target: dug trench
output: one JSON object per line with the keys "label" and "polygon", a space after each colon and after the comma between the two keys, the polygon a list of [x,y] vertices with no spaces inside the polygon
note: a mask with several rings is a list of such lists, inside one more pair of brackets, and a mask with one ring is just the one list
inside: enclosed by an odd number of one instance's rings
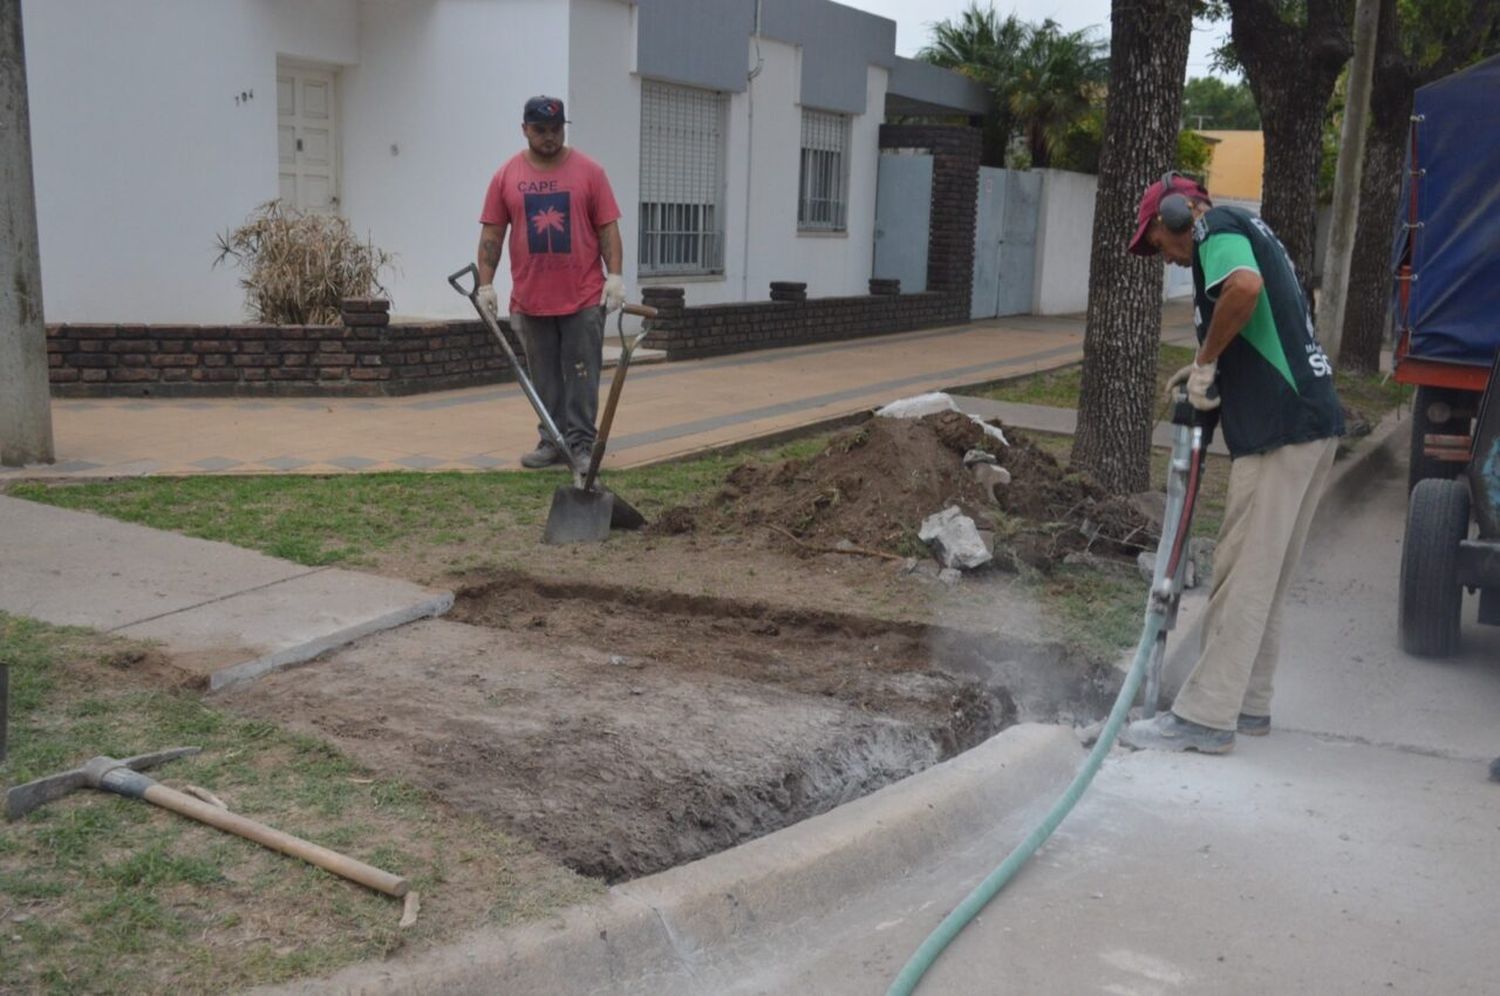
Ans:
{"label": "dug trench", "polygon": [[694,860],[831,809],[962,752],[1017,721],[1085,721],[1103,715],[1119,684],[1114,672],[1063,647],[932,625],[607,584],[548,582],[515,572],[470,579],[450,616],[377,635],[306,667],[282,672],[221,696],[231,707],[329,740],[371,767],[428,787],[443,803],[485,818],[581,873],[614,883]]}

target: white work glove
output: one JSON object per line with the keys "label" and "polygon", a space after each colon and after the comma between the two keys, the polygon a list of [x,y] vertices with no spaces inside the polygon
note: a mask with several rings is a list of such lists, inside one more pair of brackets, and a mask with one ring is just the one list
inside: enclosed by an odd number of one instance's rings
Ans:
{"label": "white work glove", "polygon": [[625,302],[626,288],[622,276],[618,274],[609,274],[604,285],[604,295],[603,302],[607,313],[611,313],[620,309]]}
{"label": "white work glove", "polygon": [[1174,401],[1174,389],[1185,385],[1189,401],[1197,410],[1208,411],[1218,408],[1222,400],[1216,396],[1210,397],[1208,392],[1214,383],[1216,372],[1216,363],[1199,364],[1195,362],[1181,368],[1169,378],[1166,387],[1166,394],[1168,401]]}
{"label": "white work glove", "polygon": [[486,285],[478,288],[476,296],[479,303],[489,315],[498,319],[498,308],[496,292],[492,285]]}

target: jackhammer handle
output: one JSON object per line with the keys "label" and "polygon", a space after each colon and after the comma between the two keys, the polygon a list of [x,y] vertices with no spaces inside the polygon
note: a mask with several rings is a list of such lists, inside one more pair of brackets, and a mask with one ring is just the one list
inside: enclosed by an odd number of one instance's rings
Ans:
{"label": "jackhammer handle", "polygon": [[231,812],[214,806],[158,783],[153,783],[143,792],[143,798],[156,805],[310,863],[349,880],[394,897],[403,897],[409,888],[407,880],[329,849]]}
{"label": "jackhammer handle", "polygon": [[622,306],[622,311],[627,314],[646,319],[654,319],[658,313],[656,308],[648,305],[627,303]]}

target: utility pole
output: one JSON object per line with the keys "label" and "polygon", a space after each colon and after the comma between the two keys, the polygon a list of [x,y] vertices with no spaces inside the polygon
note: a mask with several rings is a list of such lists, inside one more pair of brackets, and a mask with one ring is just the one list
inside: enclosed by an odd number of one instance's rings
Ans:
{"label": "utility pole", "polygon": [[32,163],[22,21],[21,0],[0,0],[0,466],[20,466],[30,463],[51,463],[55,460],[52,426]]}
{"label": "utility pole", "polygon": [[1354,51],[1349,70],[1347,97],[1342,128],[1320,301],[1316,310],[1318,340],[1335,364],[1340,350],[1349,273],[1356,235],[1359,193],[1367,129],[1379,14],[1379,0],[1357,0],[1354,24]]}

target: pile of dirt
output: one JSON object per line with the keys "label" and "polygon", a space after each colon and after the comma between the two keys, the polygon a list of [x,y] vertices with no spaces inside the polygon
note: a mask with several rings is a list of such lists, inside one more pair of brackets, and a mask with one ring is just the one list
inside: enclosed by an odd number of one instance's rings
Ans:
{"label": "pile of dirt", "polygon": [[[1126,558],[1155,545],[1152,525],[1129,501],[1110,497],[1088,477],[1067,472],[1054,458],[1014,429],[1003,429],[1010,446],[1003,445],[967,415],[947,411],[918,419],[876,418],[834,437],[822,452],[809,459],[766,464],[746,463],[734,468],[710,507],[695,510],[675,509],[665,516],[660,531],[678,534],[699,527],[773,531],[802,553],[850,547],[892,555],[918,555],[924,550],[916,535],[925,517],[954,504],[995,538],[996,565],[1007,570],[1023,565],[1047,570],[1076,552]],[[1010,484],[996,488],[994,499],[963,464],[964,455],[975,448],[992,454],[1011,475]]]}

